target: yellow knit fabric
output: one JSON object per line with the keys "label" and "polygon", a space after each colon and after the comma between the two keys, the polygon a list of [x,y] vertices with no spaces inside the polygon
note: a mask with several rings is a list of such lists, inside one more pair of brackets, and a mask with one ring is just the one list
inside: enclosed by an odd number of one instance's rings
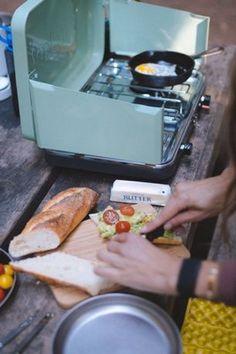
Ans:
{"label": "yellow knit fabric", "polygon": [[201,299],[189,299],[184,321],[182,326],[181,333],[183,344],[183,354],[236,354],[236,307],[227,306],[222,303],[216,303]]}

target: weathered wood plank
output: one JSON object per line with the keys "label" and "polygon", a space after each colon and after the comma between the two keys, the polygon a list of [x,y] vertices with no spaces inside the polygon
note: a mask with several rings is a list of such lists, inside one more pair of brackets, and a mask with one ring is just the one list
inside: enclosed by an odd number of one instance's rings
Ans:
{"label": "weathered wood plank", "polygon": [[52,167],[48,166],[43,157],[41,152],[34,143],[23,138],[22,137],[19,123],[19,119],[15,117],[10,99],[0,102],[0,149],[1,153],[0,162],[0,244],[5,240],[8,235],[18,232],[21,226],[20,221],[24,222],[32,213],[39,200],[45,192],[50,184],[53,176],[53,171]]}

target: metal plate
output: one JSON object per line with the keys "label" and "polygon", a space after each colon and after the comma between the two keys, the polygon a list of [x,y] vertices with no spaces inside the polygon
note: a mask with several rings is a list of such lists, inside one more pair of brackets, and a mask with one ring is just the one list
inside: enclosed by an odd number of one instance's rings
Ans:
{"label": "metal plate", "polygon": [[64,316],[57,329],[53,343],[53,354],[148,354],[182,354],[182,349],[179,332],[173,320],[160,308],[156,305],[142,298],[133,295],[114,293],[94,297],[81,303],[70,311]]}
{"label": "metal plate", "polygon": [[[14,273],[13,278],[13,283],[10,289],[8,290],[7,290],[5,298],[0,302],[0,308],[3,307],[8,300],[11,296],[15,288],[16,284],[16,273]],[[4,264],[8,264],[12,259],[8,253],[4,250],[1,247],[0,249],[0,263]]]}

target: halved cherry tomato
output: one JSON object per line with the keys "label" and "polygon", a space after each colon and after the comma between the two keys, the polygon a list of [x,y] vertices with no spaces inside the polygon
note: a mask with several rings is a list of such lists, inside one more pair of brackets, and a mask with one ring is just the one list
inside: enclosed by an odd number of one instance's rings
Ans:
{"label": "halved cherry tomato", "polygon": [[116,230],[116,234],[117,233],[129,232],[131,227],[130,223],[127,221],[118,221],[115,226]]}
{"label": "halved cherry tomato", "polygon": [[120,210],[121,214],[128,216],[130,216],[134,215],[135,211],[135,210],[131,205],[121,204],[120,206]]}
{"label": "halved cherry tomato", "polygon": [[1,288],[0,289],[0,302],[4,299],[5,295],[6,295],[4,290]]}
{"label": "halved cherry tomato", "polygon": [[119,220],[119,215],[115,210],[111,209],[108,209],[104,211],[103,215],[103,219],[105,223],[111,225],[116,224]]}
{"label": "halved cherry tomato", "polygon": [[0,263],[0,274],[4,274],[5,273],[4,266],[4,265]]}

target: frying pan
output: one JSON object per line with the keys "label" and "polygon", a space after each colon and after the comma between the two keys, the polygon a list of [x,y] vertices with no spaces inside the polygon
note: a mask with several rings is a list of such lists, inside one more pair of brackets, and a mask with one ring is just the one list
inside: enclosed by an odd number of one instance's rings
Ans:
{"label": "frying pan", "polygon": [[[224,51],[224,47],[214,47],[216,48],[209,49],[195,55],[189,56],[185,54],[179,52],[169,51],[159,51],[151,50],[142,52],[136,55],[130,59],[129,64],[135,83],[135,84],[148,87],[159,88],[166,86],[171,86],[182,83],[188,79],[191,75],[195,64],[194,60],[198,58],[205,57],[218,54]],[[135,69],[138,65],[147,63],[161,64],[167,67],[175,64],[175,71],[176,75],[165,76],[157,75],[152,75],[139,72]]]}

